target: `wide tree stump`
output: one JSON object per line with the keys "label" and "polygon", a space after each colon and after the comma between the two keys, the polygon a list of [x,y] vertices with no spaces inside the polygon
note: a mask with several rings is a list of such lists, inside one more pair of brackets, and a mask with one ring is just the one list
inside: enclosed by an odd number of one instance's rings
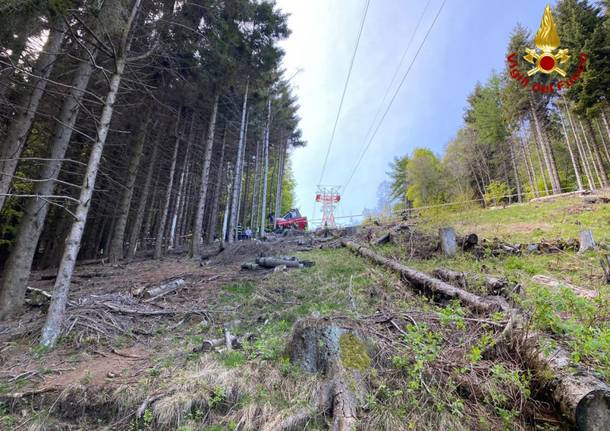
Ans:
{"label": "wide tree stump", "polygon": [[590,230],[584,230],[579,233],[579,239],[580,247],[578,253],[582,253],[590,250],[594,250],[596,247],[595,240],[594,242],[592,231]]}
{"label": "wide tree stump", "polygon": [[370,350],[361,334],[348,324],[336,322],[328,319],[312,319],[299,320],[295,325],[287,348],[287,352],[292,362],[300,366],[303,370],[324,375],[326,380],[318,400],[320,410],[331,413],[333,418],[332,431],[352,431],[356,426],[359,408],[363,405],[366,392],[365,376],[371,367]]}
{"label": "wide tree stump", "polygon": [[440,243],[441,249],[444,255],[448,257],[452,257],[456,255],[457,249],[457,240],[455,232],[453,228],[449,227],[439,228]]}

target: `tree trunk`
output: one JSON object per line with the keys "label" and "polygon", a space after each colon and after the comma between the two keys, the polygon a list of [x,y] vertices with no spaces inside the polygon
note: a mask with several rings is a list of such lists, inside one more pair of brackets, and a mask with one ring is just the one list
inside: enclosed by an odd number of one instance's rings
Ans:
{"label": "tree trunk", "polygon": [[561,188],[557,171],[550,146],[546,140],[546,138],[542,129],[538,118],[538,114],[535,109],[532,101],[530,101],[531,107],[532,117],[534,121],[535,128],[540,144],[540,146],[551,184],[553,194],[561,193]]}
{"label": "tree trunk", "polygon": [[238,207],[240,200],[240,194],[242,178],[243,164],[243,152],[245,145],[245,131],[247,127],[247,104],[249,84],[249,80],[247,80],[243,100],[241,122],[239,140],[237,151],[237,156],[235,164],[235,169],[234,178],[232,203],[228,229],[228,242],[231,243],[236,239],[237,234],[236,230],[238,221]]}
{"label": "tree trunk", "polygon": [[589,187],[589,189],[594,191],[596,189],[595,185],[588,161],[581,141],[580,140],[565,97],[562,96],[565,105],[569,123],[571,127],[575,140],[576,145],[585,174]]}
{"label": "tree trunk", "polygon": [[240,218],[242,226],[250,227],[248,224],[248,215],[252,211],[248,212],[248,198],[250,191],[250,179],[251,165],[250,161],[244,158],[245,167],[246,175],[244,183],[244,192],[242,201],[241,205],[244,210],[239,213],[241,214]]}
{"label": "tree trunk", "polygon": [[158,141],[160,138],[160,133],[159,133],[156,140],[153,145],[152,153],[149,160],[149,167],[141,194],[133,225],[130,234],[128,246],[127,257],[130,261],[134,257],[136,252],[138,239],[140,235],[146,209],[146,204],[150,199],[150,207],[154,204],[154,193],[149,197],[151,183],[157,160],[158,148]]}
{"label": "tree trunk", "polygon": [[516,159],[516,155],[513,146],[514,142],[511,137],[509,141],[509,145],[511,161],[515,183],[517,191],[517,196],[518,202],[522,202],[522,195],[521,184],[517,167]]}
{"label": "tree trunk", "polygon": [[223,219],[222,229],[220,241],[222,247],[226,239],[227,235],[228,223],[231,204],[232,178],[232,171],[229,164],[227,164],[227,187],[225,209]]}
{"label": "tree trunk", "polygon": [[193,129],[194,131],[195,117],[194,113],[191,120],[191,130],[186,145],[187,145],[180,174],[180,178],[178,186],[178,193],[171,220],[170,235],[168,244],[174,249],[176,246],[176,231],[179,214],[181,211],[184,204],[184,198],[185,176],[188,175],[188,169],[190,158],[190,153],[191,143],[194,138]]}
{"label": "tree trunk", "polygon": [[89,209],[104,146],[110,126],[115,102],[125,67],[127,54],[129,50],[128,35],[142,0],[136,0],[123,33],[122,42],[119,48],[119,55],[116,61],[116,68],[109,81],[109,90],[107,94],[97,130],[97,139],[93,145],[75,213],[75,219],[66,240],[65,245],[53,291],[53,298],[49,307],[46,321],[42,331],[40,343],[46,347],[54,347],[61,332],[70,285]]}
{"label": "tree trunk", "polygon": [[609,140],[610,140],[610,125],[607,118],[606,113],[603,111],[602,110],[601,117],[605,126],[606,133]]}
{"label": "tree trunk", "polygon": [[170,203],[172,195],[174,179],[180,142],[182,139],[182,133],[179,133],[176,138],[173,154],[172,156],[168,182],[165,194],[165,199],[160,214],[159,223],[157,228],[153,258],[156,259],[160,259],[164,253],[164,238]]}
{"label": "tree trunk", "polygon": [[[597,122],[597,118],[595,121],[599,134],[600,138],[602,142],[602,147],[608,163],[608,166],[610,166],[610,150],[603,133],[598,121]],[[602,118],[604,118],[605,119],[606,118],[602,116]]]}
{"label": "tree trunk", "polygon": [[[600,187],[604,187],[604,182],[602,178],[602,172],[600,172],[599,166],[596,161],[593,150],[590,144],[581,119],[579,118],[578,120],[584,142],[584,146],[587,152],[592,164]],[[607,179],[606,182],[607,184]]]}
{"label": "tree trunk", "polygon": [[575,156],[571,145],[570,145],[568,133],[565,124],[564,118],[561,111],[559,107],[558,112],[560,120],[564,134],[566,145],[568,149],[571,161],[575,174],[577,182],[578,190],[582,191],[584,188],[577,161]]}
{"label": "tree trunk", "polygon": [[23,97],[17,102],[18,112],[12,120],[0,149],[0,209],[1,211],[10,189],[10,185],[18,163],[19,158],[24,147],[28,133],[31,127],[41,99],[45,91],[48,79],[58,56],[59,52],[67,27],[62,15],[52,20],[49,36],[32,72],[32,79],[33,87],[31,93],[24,93]]}
{"label": "tree trunk", "polygon": [[207,243],[209,244],[213,243],[215,235],[217,231],[218,213],[220,197],[222,188],[224,169],[225,147],[226,128],[223,134],[223,140],[221,146],[221,151],[220,160],[218,166],[216,181],[214,188],[214,195],[212,205],[212,209],[208,226]]}
{"label": "tree trunk", "polygon": [[[591,145],[592,151],[594,158],[594,163],[597,167],[600,176],[601,186],[604,188],[609,188],[610,186],[604,165],[599,151],[599,147],[592,124],[591,120],[587,118],[586,121],[587,129],[591,138]],[[582,128],[582,122],[581,125]]]}
{"label": "tree trunk", "polygon": [[[46,200],[34,198],[28,202],[19,226],[13,249],[5,265],[5,272],[0,297],[0,320],[11,314],[18,313],[24,299],[25,291],[37,245],[44,228],[49,206]],[[51,145],[51,152],[41,174],[41,179],[46,181],[37,182],[34,188],[33,194],[41,196],[52,195],[55,187],[55,181],[59,175],[79,111],[80,104],[92,73],[92,63],[88,61],[82,61],[79,66],[73,78],[72,84],[64,101]]]}
{"label": "tree trunk", "polygon": [[276,227],[276,223],[277,219],[281,216],[281,205],[283,186],[283,182],[285,165],[285,161],[289,140],[287,140],[285,144],[280,146],[279,163],[279,171],[277,179],[276,191],[276,195],[274,217],[274,228]]}
{"label": "tree trunk", "polygon": [[[149,122],[147,119],[143,125],[138,138],[128,167],[126,183],[125,184],[118,209],[117,219],[114,225],[108,255],[111,263],[115,264],[124,257],[124,240],[126,227],[134,189],[141,158],[143,153],[144,144],[148,136],[148,130]],[[155,128],[156,122],[153,128]]]}
{"label": "tree trunk", "polygon": [[538,167],[540,171],[540,176],[541,176],[544,188],[544,194],[547,195],[551,194],[547,182],[547,178],[543,164],[543,159],[541,145],[534,131],[533,135],[536,151],[536,155],[538,159]]}
{"label": "tree trunk", "polygon": [[266,222],[266,215],[267,193],[268,184],[269,158],[269,142],[270,134],[271,112],[271,95],[269,95],[268,104],[268,109],[263,148],[264,156],[264,166],[263,185],[262,206],[261,210],[260,231],[260,237],[263,238],[266,236],[265,228]]}
{"label": "tree trunk", "polygon": [[255,163],[255,170],[254,175],[251,212],[251,222],[250,224],[253,230],[256,232],[258,208],[257,205],[258,201],[259,187],[259,164],[260,142],[257,138],[256,150]]}
{"label": "tree trunk", "polygon": [[194,259],[200,257],[200,246],[202,239],[202,227],[209,184],[209,176],[214,138],[219,98],[218,92],[215,96],[210,119],[204,158],[204,163],[202,169],[200,183],[199,196],[196,214],[193,226],[193,236],[191,246],[191,255]]}
{"label": "tree trunk", "polygon": [[525,148],[525,144],[522,137],[519,136],[520,145],[524,162],[528,176],[528,180],[531,190],[535,197],[539,197],[538,188],[533,175],[533,168],[531,165],[531,160],[529,159],[529,155]]}

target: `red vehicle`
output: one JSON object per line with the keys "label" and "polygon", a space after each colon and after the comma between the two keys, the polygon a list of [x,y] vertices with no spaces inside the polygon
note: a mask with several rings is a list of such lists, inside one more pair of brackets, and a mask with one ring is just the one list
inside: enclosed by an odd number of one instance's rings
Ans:
{"label": "red vehicle", "polygon": [[275,223],[276,229],[280,230],[293,229],[302,231],[307,229],[308,221],[306,217],[301,216],[299,209],[291,209],[287,214],[282,217],[278,217]]}

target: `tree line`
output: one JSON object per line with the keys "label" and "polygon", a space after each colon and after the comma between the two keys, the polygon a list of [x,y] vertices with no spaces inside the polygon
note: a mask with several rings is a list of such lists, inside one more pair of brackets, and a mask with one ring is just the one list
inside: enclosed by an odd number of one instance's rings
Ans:
{"label": "tree line", "polygon": [[205,243],[236,240],[240,226],[249,226],[263,237],[271,215],[277,216],[292,206],[294,183],[289,164],[290,149],[304,145],[298,125],[298,104],[280,67],[283,52],[277,43],[289,35],[286,16],[269,1],[239,0],[5,0],[0,6],[0,199],[0,320],[21,313],[31,269],[58,267],[53,294],[41,340],[42,345],[54,346],[61,331],[72,276],[77,260],[106,258],[113,263],[148,253],[158,260],[172,249],[186,249],[194,259],[200,256]]}
{"label": "tree line", "polygon": [[[534,82],[546,87],[558,78],[540,73],[529,78],[530,85],[524,86],[510,75],[510,63],[501,73],[493,72],[485,84],[477,84],[467,100],[463,125],[446,147],[443,156],[439,157],[427,148],[416,148],[411,154],[395,159],[388,172],[393,197],[400,207],[419,207],[476,200],[486,204],[521,202],[531,198],[577,190],[609,188],[610,158],[610,22],[608,18],[609,0],[599,4],[586,0],[559,0],[552,11],[561,41],[561,48],[568,48],[571,56],[565,80],[577,73],[580,53],[586,53],[586,72],[571,87],[548,93],[533,92],[531,86]],[[518,70],[527,71],[533,66],[524,60],[525,48],[534,48],[534,36],[523,26],[517,25],[508,42],[506,57],[517,53]]]}

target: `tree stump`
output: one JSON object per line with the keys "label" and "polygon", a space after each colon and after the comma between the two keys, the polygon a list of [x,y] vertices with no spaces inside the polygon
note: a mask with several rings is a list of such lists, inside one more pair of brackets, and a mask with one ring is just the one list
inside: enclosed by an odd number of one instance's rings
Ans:
{"label": "tree stump", "polygon": [[594,250],[596,246],[591,230],[587,230],[579,232],[580,247],[578,253],[582,253],[590,250]]}
{"label": "tree stump", "polygon": [[452,257],[456,255],[457,249],[457,242],[456,235],[454,229],[450,227],[440,228],[439,231],[441,249],[444,255],[448,257]]}
{"label": "tree stump", "polygon": [[358,408],[363,405],[366,393],[366,388],[364,376],[371,367],[371,361],[368,348],[363,336],[347,324],[335,322],[331,320],[310,318],[298,321],[295,325],[287,348],[287,352],[292,362],[298,365],[305,371],[319,373],[326,377],[326,382],[323,386],[318,401],[318,408],[324,412],[331,412],[333,417],[333,431],[350,431],[356,428]]}

